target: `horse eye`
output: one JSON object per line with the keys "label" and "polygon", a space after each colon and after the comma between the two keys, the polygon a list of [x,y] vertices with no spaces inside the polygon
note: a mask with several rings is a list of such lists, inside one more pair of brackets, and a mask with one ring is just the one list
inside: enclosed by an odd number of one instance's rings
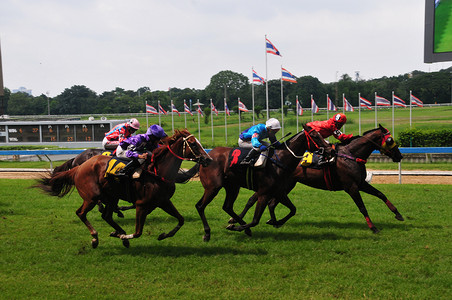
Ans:
{"label": "horse eye", "polygon": [[391,137],[390,137],[386,140],[386,144],[388,145],[392,145],[394,142],[393,138]]}

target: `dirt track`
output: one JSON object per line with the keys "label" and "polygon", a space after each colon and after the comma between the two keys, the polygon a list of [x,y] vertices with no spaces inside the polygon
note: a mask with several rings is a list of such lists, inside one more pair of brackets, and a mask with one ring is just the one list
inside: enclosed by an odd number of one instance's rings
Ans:
{"label": "dirt track", "polygon": [[[452,185],[452,176],[418,176],[402,175],[402,184],[448,184]],[[37,179],[45,173],[35,172],[0,172],[0,178],[17,179]],[[372,179],[371,183],[376,184],[395,184],[399,183],[399,176],[385,175],[378,176],[374,175]]]}

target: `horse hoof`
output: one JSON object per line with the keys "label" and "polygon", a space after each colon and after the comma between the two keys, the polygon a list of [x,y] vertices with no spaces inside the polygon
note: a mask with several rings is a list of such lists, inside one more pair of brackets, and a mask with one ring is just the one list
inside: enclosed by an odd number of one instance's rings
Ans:
{"label": "horse hoof", "polygon": [[97,248],[97,247],[99,243],[98,239],[92,239],[91,244],[93,249]]}
{"label": "horse hoof", "polygon": [[210,235],[204,235],[203,238],[204,243],[205,242],[209,242],[210,240]]}
{"label": "horse hoof", "polygon": [[404,221],[404,219],[402,215],[396,215],[395,218],[400,221]]}
{"label": "horse hoof", "polygon": [[123,240],[122,242],[124,247],[125,246],[127,248],[131,247],[130,246],[130,244],[129,240]]}
{"label": "horse hoof", "polygon": [[251,237],[252,235],[252,233],[250,229],[248,228],[246,229],[245,230],[245,234]]}
{"label": "horse hoof", "polygon": [[233,224],[231,224],[227,226],[226,229],[231,230],[231,231],[235,230],[235,225]]}
{"label": "horse hoof", "polygon": [[269,219],[266,223],[266,224],[271,225],[275,225],[275,221],[271,219]]}
{"label": "horse hoof", "polygon": [[112,232],[110,233],[110,237],[114,237],[119,238],[120,237],[119,233],[115,231],[116,232]]}
{"label": "horse hoof", "polygon": [[165,239],[167,237],[165,233],[163,233],[159,235],[158,239],[159,241]]}
{"label": "horse hoof", "polygon": [[228,222],[229,224],[233,224],[236,223],[235,219],[234,218],[230,218]]}
{"label": "horse hoof", "polygon": [[381,231],[376,228],[377,227],[372,227],[371,229],[374,234],[377,234]]}
{"label": "horse hoof", "polygon": [[124,218],[124,214],[120,211],[118,211],[117,214],[118,217],[123,218]]}

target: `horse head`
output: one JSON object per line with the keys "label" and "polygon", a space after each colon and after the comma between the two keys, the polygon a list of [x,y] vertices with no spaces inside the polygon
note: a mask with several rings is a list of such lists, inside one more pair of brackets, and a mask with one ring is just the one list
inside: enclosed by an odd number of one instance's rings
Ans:
{"label": "horse head", "polygon": [[204,166],[206,166],[213,160],[205,150],[199,141],[186,129],[181,131],[179,130],[175,130],[175,134],[171,138],[175,140],[181,140],[183,143],[182,149],[181,156],[184,160],[191,160],[196,162]]}
{"label": "horse head", "polygon": [[379,147],[380,153],[385,155],[389,157],[394,161],[392,162],[400,162],[403,157],[403,156],[400,151],[391,134],[388,130],[379,124],[379,127],[377,131],[379,130],[381,132],[380,137],[380,142],[381,146]]}

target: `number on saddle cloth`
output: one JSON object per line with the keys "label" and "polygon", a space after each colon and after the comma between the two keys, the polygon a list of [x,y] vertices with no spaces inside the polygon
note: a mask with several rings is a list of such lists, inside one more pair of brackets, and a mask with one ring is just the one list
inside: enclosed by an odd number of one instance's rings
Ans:
{"label": "number on saddle cloth", "polygon": [[233,148],[232,151],[230,151],[228,159],[228,165],[229,167],[233,167],[237,165],[240,165],[240,163],[248,154],[251,149],[245,148]]}
{"label": "number on saddle cloth", "polygon": [[301,161],[300,160],[300,165],[303,167],[316,168],[320,169],[322,168],[319,164],[319,162],[323,159],[321,155],[317,153],[307,152],[305,152]]}
{"label": "number on saddle cloth", "polygon": [[108,162],[104,177],[106,177],[109,175],[115,175],[119,170],[123,169],[130,160],[116,157],[112,157]]}

